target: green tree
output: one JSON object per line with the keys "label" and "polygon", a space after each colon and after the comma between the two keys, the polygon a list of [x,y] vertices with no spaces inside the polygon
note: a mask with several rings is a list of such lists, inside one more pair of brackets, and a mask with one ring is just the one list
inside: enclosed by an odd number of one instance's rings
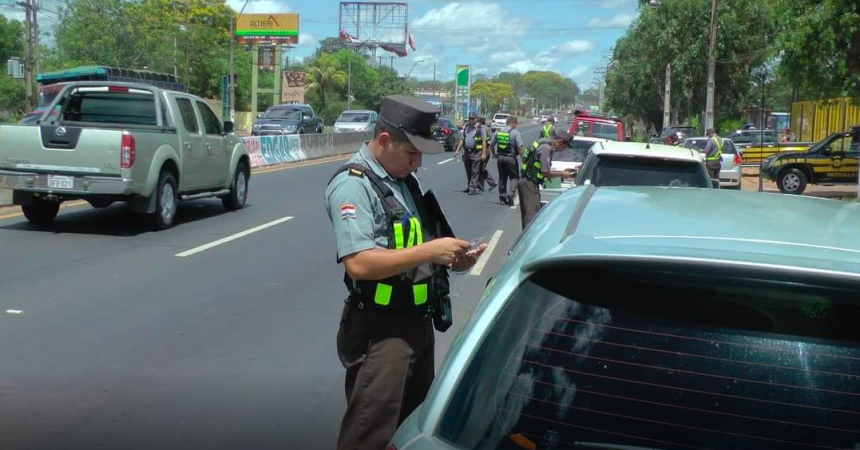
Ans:
{"label": "green tree", "polygon": [[[11,111],[14,113],[18,113],[23,107],[26,97],[23,80],[17,80],[5,74],[0,74],[0,110],[7,111]],[[12,116],[17,119],[17,114]]]}
{"label": "green tree", "polygon": [[319,47],[315,50],[314,57],[317,57],[322,54],[327,53],[336,53],[345,48],[338,38],[332,37],[328,37],[319,41]]}
{"label": "green tree", "polygon": [[[661,125],[666,66],[672,64],[672,108],[679,122],[704,110],[707,80],[708,36],[711,2],[707,0],[662,0],[661,6],[644,8],[624,36],[617,41],[606,77],[606,102],[610,108],[622,114],[641,118],[657,128]],[[751,69],[772,57],[772,47],[766,44],[775,40],[776,26],[772,0],[751,2],[747,0],[721,0],[718,4],[717,19],[718,36],[716,50],[716,114],[737,115],[745,103],[749,89]]]}
{"label": "green tree", "polygon": [[24,28],[20,21],[13,20],[9,20],[4,16],[0,16],[0,60],[5,61],[14,56],[24,57],[24,41],[23,43]]}
{"label": "green tree", "polygon": [[490,114],[497,112],[505,102],[514,96],[514,92],[511,86],[497,81],[480,81],[472,85],[472,96],[476,98],[482,99],[483,108]]}
{"label": "green tree", "polygon": [[347,81],[347,74],[339,68],[337,60],[331,55],[324,54],[309,63],[306,68],[306,89],[312,91],[316,91],[319,97],[321,111],[326,109],[326,98],[330,93],[339,91]]}
{"label": "green tree", "polygon": [[776,10],[779,15],[779,32],[776,46],[780,56],[780,73],[812,95],[819,97],[848,96],[860,99],[860,8],[855,0],[776,0]]}

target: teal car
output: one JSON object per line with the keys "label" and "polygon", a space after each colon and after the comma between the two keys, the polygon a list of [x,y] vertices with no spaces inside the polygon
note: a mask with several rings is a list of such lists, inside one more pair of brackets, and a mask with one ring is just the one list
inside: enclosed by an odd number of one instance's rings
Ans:
{"label": "teal car", "polygon": [[400,426],[388,450],[473,449],[731,450],[740,449],[851,449],[860,443],[860,250],[860,204],[774,194],[683,188],[580,186],[569,191],[544,207],[516,244],[446,356],[426,401]]}

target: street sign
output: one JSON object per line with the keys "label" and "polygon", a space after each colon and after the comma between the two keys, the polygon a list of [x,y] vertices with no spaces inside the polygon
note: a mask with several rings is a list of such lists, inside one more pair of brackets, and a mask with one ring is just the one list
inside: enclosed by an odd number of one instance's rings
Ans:
{"label": "street sign", "polygon": [[258,48],[258,65],[262,68],[270,68],[274,67],[275,63],[276,54],[274,46],[262,46]]}
{"label": "street sign", "polygon": [[456,84],[455,88],[456,104],[455,121],[460,122],[469,112],[468,110],[471,98],[470,93],[470,66],[466,65],[456,65]]}
{"label": "street sign", "polygon": [[297,13],[280,13],[278,14],[241,14],[237,21],[235,35],[239,44],[261,44],[265,43],[276,44],[299,44],[299,19]]}

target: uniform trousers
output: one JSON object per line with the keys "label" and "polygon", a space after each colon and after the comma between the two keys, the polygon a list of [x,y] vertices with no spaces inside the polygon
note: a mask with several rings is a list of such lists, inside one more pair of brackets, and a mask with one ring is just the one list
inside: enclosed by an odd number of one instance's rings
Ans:
{"label": "uniform trousers", "polygon": [[[497,164],[499,176],[498,184],[500,200],[503,203],[510,204],[517,190],[517,186],[519,182],[519,169],[516,156],[499,154],[497,160]],[[510,186],[507,185],[510,180]]]}
{"label": "uniform trousers", "polygon": [[535,183],[528,179],[524,179],[519,182],[518,188],[522,225],[523,231],[533,219],[538,212],[541,206],[540,199],[540,192],[539,188]]}
{"label": "uniform trousers", "polygon": [[385,450],[396,429],[424,400],[434,379],[434,330],[431,319],[413,312],[406,313],[362,310],[347,303],[344,308],[337,339],[338,355],[346,371],[345,389],[347,402],[347,409],[342,422],[337,446],[337,450]]}

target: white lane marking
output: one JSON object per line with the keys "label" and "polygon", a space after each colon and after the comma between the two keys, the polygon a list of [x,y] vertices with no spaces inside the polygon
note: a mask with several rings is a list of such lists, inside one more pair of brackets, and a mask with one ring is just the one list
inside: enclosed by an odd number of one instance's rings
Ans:
{"label": "white lane marking", "polygon": [[437,165],[441,165],[451,161],[455,158],[449,158],[447,159],[446,159],[437,163]]}
{"label": "white lane marking", "polygon": [[282,218],[235,234],[215,241],[174,255],[177,257],[187,257],[193,255],[220,245],[240,238],[268,228],[288,221],[295,217],[287,216]]}
{"label": "white lane marking", "polygon": [[709,240],[726,241],[750,243],[755,243],[790,246],[805,248],[810,248],[856,253],[860,254],[860,250],[829,246],[782,241],[759,239],[751,239],[724,237],[698,236],[678,236],[656,235],[630,235],[628,236],[620,235],[618,236],[595,236],[594,239],[678,239],[701,240]]}
{"label": "white lane marking", "polygon": [[510,208],[512,210],[514,210],[518,208],[519,202],[519,196],[515,194],[513,204]]}
{"label": "white lane marking", "polygon": [[23,310],[9,309],[5,311],[8,314],[18,315],[23,314]]}
{"label": "white lane marking", "polygon": [[492,237],[486,249],[472,269],[469,275],[476,276],[480,276],[483,270],[494,250],[504,230],[497,230]]}

